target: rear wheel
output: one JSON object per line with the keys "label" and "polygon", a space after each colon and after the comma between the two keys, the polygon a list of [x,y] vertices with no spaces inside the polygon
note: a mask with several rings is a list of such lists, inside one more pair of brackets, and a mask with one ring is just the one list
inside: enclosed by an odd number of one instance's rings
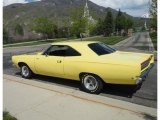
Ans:
{"label": "rear wheel", "polygon": [[27,78],[28,79],[32,77],[32,72],[29,67],[25,64],[22,64],[21,67],[21,74],[23,78]]}
{"label": "rear wheel", "polygon": [[83,90],[89,93],[96,94],[100,93],[103,88],[103,83],[101,79],[97,76],[92,74],[83,74],[81,77],[81,83]]}

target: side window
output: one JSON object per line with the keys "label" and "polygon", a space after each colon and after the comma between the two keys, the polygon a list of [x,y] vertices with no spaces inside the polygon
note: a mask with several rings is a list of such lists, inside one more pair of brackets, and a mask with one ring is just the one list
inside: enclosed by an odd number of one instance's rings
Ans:
{"label": "side window", "polygon": [[70,47],[69,46],[65,53],[65,56],[81,56],[81,54],[72,48]]}
{"label": "side window", "polygon": [[56,45],[52,46],[46,51],[46,53],[47,55],[52,56],[64,56],[65,54],[65,50],[68,49],[64,46]]}
{"label": "side window", "polygon": [[68,46],[60,45],[55,45],[51,46],[46,52],[43,53],[48,55],[51,56],[80,56],[81,54],[77,52],[77,51],[72,48]]}

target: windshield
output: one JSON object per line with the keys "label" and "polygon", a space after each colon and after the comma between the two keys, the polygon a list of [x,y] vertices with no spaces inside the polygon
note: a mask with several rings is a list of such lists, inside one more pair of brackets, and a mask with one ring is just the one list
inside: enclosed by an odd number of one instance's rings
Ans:
{"label": "windshield", "polygon": [[115,52],[116,50],[103,43],[92,43],[88,45],[90,49],[94,51],[97,55],[101,55],[108,54]]}

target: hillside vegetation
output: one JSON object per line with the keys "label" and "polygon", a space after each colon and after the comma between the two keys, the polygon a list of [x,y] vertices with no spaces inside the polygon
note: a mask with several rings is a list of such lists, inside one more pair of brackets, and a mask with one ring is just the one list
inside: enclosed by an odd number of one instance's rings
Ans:
{"label": "hillside vegetation", "polygon": [[[85,24],[83,21],[79,20],[80,22],[75,25],[71,28],[72,21],[72,17],[75,10],[76,11],[83,12],[85,4],[86,4],[86,0],[41,0],[41,1],[24,4],[13,4],[8,6],[4,6],[3,9],[3,24],[4,28],[3,32],[4,38],[3,36],[4,41],[3,42],[4,44],[8,43],[12,43],[20,41],[32,40],[49,38],[53,38],[72,37],[77,37],[81,31],[82,32],[83,32],[85,28],[79,28],[81,27]],[[111,8],[106,8],[99,6],[95,4],[88,0],[88,4],[89,12],[93,19],[97,21],[102,20],[104,20],[107,13],[110,11],[114,19],[115,18],[119,12]],[[144,21],[145,20],[141,18],[137,18],[133,17],[122,11],[123,16],[133,21],[134,22],[133,27],[142,26]],[[47,21],[49,27],[45,27],[46,31],[44,31],[34,26],[35,21],[42,21],[40,20]],[[93,36],[97,32],[102,31],[100,30],[96,31],[94,31]],[[111,34],[113,31],[109,32],[111,33],[105,33],[105,35]],[[41,25],[41,22],[37,23]],[[76,35],[71,35],[72,33]],[[79,14],[78,12],[77,15]],[[51,21],[52,23],[49,22]],[[46,36],[47,33],[47,38]]]}

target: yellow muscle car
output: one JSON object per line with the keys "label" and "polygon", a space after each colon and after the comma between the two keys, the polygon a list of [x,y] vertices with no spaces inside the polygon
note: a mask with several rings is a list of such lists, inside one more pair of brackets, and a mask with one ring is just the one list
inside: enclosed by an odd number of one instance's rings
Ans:
{"label": "yellow muscle car", "polygon": [[22,77],[27,78],[31,78],[32,74],[37,74],[56,77],[65,78],[72,80],[80,80],[83,90],[90,93],[99,93],[102,89],[104,83],[117,84],[121,84],[136,85],[140,83],[145,79],[154,63],[154,58],[153,54],[145,54],[141,53],[125,52],[117,51],[101,42],[85,41],[77,41],[73,42],[58,42],[50,45],[50,47],[40,53],[29,55],[22,55],[12,56],[12,61],[17,67],[21,69],[21,73]]}

